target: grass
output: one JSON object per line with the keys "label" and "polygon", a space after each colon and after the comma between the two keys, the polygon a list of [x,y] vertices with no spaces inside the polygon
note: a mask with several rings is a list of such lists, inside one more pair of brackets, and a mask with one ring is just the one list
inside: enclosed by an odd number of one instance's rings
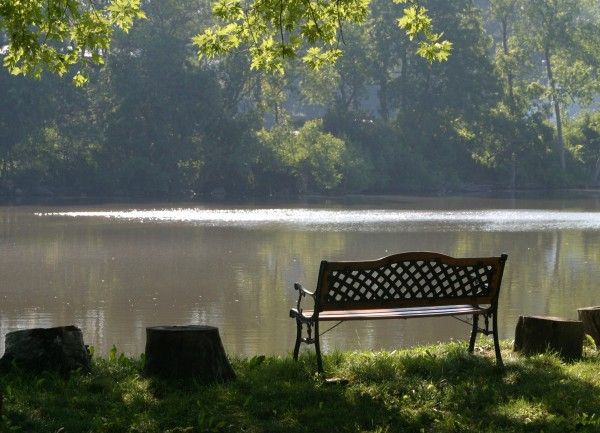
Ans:
{"label": "grass", "polygon": [[32,375],[16,369],[0,377],[0,387],[4,395],[4,405],[0,428],[1,432],[70,433],[88,432],[109,433],[297,432],[600,432],[600,354],[593,348],[587,348],[584,359],[575,363],[565,363],[552,354],[525,358],[511,354],[509,342],[503,343],[506,366],[503,370],[496,368],[489,343],[479,349],[479,356],[466,355],[466,343],[451,343],[391,352],[331,353],[324,358],[328,376],[344,377],[350,381],[348,385],[327,385],[317,376],[314,355],[304,354],[298,363],[287,357],[258,357],[234,359],[232,363],[239,378],[231,383],[205,386],[188,381],[182,382],[149,379],[141,375],[142,359],[134,359],[112,353],[106,358],[95,358],[91,374],[76,372],[67,378],[51,373]]}

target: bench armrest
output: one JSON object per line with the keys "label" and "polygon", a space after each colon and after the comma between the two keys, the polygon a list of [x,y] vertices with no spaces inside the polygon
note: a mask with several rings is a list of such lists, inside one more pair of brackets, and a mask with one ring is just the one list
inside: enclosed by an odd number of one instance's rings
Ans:
{"label": "bench armrest", "polygon": [[300,292],[300,296],[302,297],[306,295],[308,295],[314,298],[314,292],[311,292],[309,291],[300,284],[301,283],[296,282],[294,285],[294,289]]}
{"label": "bench armrest", "polygon": [[308,295],[314,299],[315,295],[314,292],[311,292],[305,288],[299,283],[295,283],[294,285],[294,289],[298,291],[298,299],[296,307],[298,313],[302,315],[302,311],[301,304],[302,298]]}

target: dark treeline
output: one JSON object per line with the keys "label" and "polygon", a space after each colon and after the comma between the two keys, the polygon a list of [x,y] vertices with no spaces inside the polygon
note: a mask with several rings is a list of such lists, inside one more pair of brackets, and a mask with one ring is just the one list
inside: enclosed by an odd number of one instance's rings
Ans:
{"label": "dark treeline", "polygon": [[40,81],[12,76],[0,70],[0,196],[25,195],[187,197],[195,194],[260,195],[286,196],[310,192],[354,193],[439,192],[477,188],[593,187],[600,185],[600,112],[594,110],[600,85],[600,5],[588,0],[500,0],[475,2],[466,0],[424,0],[438,30],[454,43],[448,62],[430,64],[415,54],[416,46],[395,23],[402,10],[390,0],[372,0],[372,14],[365,25],[343,27],[343,58],[335,65],[313,72],[292,63],[283,77],[251,71],[247,54],[240,52],[217,61],[198,60],[190,38],[211,21],[209,0],[163,0],[144,4],[148,19],[138,23],[128,35],[118,34],[103,67],[90,71],[89,85],[75,89],[69,80],[46,75]]}

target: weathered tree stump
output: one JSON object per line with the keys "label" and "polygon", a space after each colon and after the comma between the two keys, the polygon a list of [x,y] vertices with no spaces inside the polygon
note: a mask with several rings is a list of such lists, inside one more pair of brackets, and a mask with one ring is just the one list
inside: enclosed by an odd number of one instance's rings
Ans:
{"label": "weathered tree stump", "polygon": [[578,309],[578,318],[583,322],[584,332],[590,335],[594,340],[596,347],[600,349],[600,306],[590,307],[582,308]]}
{"label": "weathered tree stump", "polygon": [[147,338],[145,352],[145,374],[172,378],[194,378],[202,383],[224,382],[235,378],[235,374],[226,356],[217,327],[194,325],[189,326],[162,326],[146,328]]}
{"label": "weathered tree stump", "polygon": [[0,368],[7,369],[11,367],[13,363],[22,368],[38,371],[50,370],[65,373],[80,368],[88,371],[90,367],[90,357],[84,344],[81,330],[74,326],[64,326],[66,327],[38,328],[14,331],[7,334],[5,341],[5,352],[0,361]]}
{"label": "weathered tree stump", "polygon": [[569,360],[579,359],[582,355],[583,341],[584,335],[582,322],[555,317],[529,316],[520,316],[516,328],[514,346],[514,351],[520,352],[526,355],[530,355],[543,353],[549,350],[556,352],[564,359]]}

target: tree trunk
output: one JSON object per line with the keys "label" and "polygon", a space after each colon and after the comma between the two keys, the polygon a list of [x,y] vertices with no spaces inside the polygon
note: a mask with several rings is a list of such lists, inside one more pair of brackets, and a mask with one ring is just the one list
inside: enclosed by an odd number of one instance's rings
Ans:
{"label": "tree trunk", "polygon": [[[514,94],[514,78],[512,70],[508,66],[506,70],[507,80],[507,89],[508,93],[507,95],[509,112],[511,117],[515,119],[517,110]],[[513,140],[510,146],[512,148],[510,166],[510,187],[512,190],[516,189],[517,167],[516,144]],[[508,43],[508,17],[504,15],[500,21],[502,34],[502,41],[503,53],[507,59],[510,54]]]}
{"label": "tree trunk", "polygon": [[79,368],[90,370],[90,357],[84,344],[81,330],[74,326],[65,326],[67,327],[39,328],[15,331],[7,334],[5,341],[5,352],[0,361],[0,367],[3,369],[11,367],[13,363],[28,370],[41,371],[47,370],[58,371],[64,374]]}
{"label": "tree trunk", "polygon": [[408,108],[407,85],[408,66],[407,59],[407,49],[403,45],[401,52],[401,68],[399,80],[400,82],[400,87],[399,110],[403,117],[406,117],[406,113]]}
{"label": "tree trunk", "polygon": [[224,382],[235,378],[235,374],[226,356],[220,337],[218,328],[209,326],[192,325],[188,326],[162,326],[146,328],[147,337],[145,353],[145,367],[144,372],[148,375],[154,375],[171,378],[194,378],[204,384],[219,382]]}
{"label": "tree trunk", "polygon": [[385,121],[389,120],[388,94],[388,86],[386,73],[387,69],[387,66],[383,66],[382,75],[379,82],[379,90],[378,94],[379,102],[379,109],[381,118]]}
{"label": "tree trunk", "polygon": [[511,155],[511,164],[510,169],[511,167],[510,176],[510,187],[513,192],[516,188],[517,170],[517,162],[515,153],[513,152]]}
{"label": "tree trunk", "polygon": [[568,360],[572,360],[581,358],[582,354],[584,331],[583,333],[583,322],[554,317],[526,316],[520,316],[516,328],[514,346],[514,351],[521,352],[526,355],[540,354],[549,351],[557,352],[561,357]]}
{"label": "tree trunk", "polygon": [[544,51],[548,81],[551,88],[552,97],[551,96],[554,109],[557,132],[556,149],[558,153],[561,170],[564,174],[566,168],[565,159],[565,152],[562,125],[560,103],[556,93],[556,84],[554,79],[552,67],[550,59],[550,52],[547,46]]}
{"label": "tree trunk", "polygon": [[593,338],[597,348],[600,348],[600,306],[591,307],[583,308],[578,309],[578,315],[579,319],[583,322],[584,332],[589,335]]}
{"label": "tree trunk", "polygon": [[[507,76],[507,80],[509,107],[510,113],[513,117],[516,113],[516,105],[514,95],[514,79],[513,75],[512,70],[508,69],[506,70]],[[501,21],[502,35],[502,40],[503,52],[506,57],[510,56],[509,55],[508,38],[508,28],[507,17],[503,17]]]}
{"label": "tree trunk", "polygon": [[592,177],[592,182],[593,186],[599,186],[600,184],[600,156],[596,161],[595,166]]}

